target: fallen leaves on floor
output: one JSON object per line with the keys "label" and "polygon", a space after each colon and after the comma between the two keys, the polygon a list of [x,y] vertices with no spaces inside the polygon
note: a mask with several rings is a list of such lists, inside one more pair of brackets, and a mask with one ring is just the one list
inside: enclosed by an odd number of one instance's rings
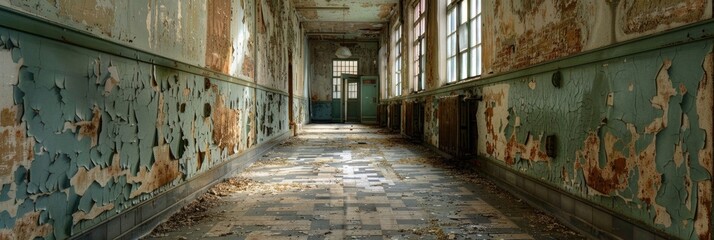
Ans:
{"label": "fallen leaves on floor", "polygon": [[249,169],[261,167],[271,166],[289,166],[294,164],[287,159],[287,158],[276,157],[266,160],[257,161],[251,165]]}
{"label": "fallen leaves on floor", "polygon": [[155,228],[150,235],[152,237],[160,237],[167,233],[186,227],[190,227],[204,219],[211,217],[216,214],[208,210],[223,203],[222,198],[233,194],[242,193],[247,193],[248,195],[259,194],[273,194],[285,191],[290,191],[310,189],[315,186],[295,183],[278,184],[268,183],[264,183],[247,178],[241,177],[232,177],[225,180],[215,185],[202,195],[181,209],[167,220]]}
{"label": "fallen leaves on floor", "polygon": [[150,236],[155,237],[159,237],[166,233],[180,229],[184,227],[191,226],[200,221],[208,217],[209,217],[208,210],[220,204],[220,197],[212,194],[206,193],[182,208],[168,219],[168,220],[162,223],[153,230]]}

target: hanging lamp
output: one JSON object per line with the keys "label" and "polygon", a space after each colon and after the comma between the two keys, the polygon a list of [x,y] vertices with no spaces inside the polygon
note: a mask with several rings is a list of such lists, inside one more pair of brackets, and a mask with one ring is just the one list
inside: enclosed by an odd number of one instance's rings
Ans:
{"label": "hanging lamp", "polygon": [[[342,59],[351,57],[352,55],[352,54],[349,48],[340,45],[336,51],[335,54],[335,56]],[[343,24],[346,24],[345,19],[345,11],[349,8],[343,8]],[[343,33],[343,43],[345,39],[345,36]]]}

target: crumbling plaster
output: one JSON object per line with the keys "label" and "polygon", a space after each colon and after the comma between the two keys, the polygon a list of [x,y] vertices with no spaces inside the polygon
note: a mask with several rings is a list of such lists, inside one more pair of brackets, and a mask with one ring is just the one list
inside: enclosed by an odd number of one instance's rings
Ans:
{"label": "crumbling plaster", "polygon": [[[483,96],[478,108],[478,139],[476,147],[480,156],[500,163],[544,183],[575,195],[675,237],[686,239],[711,239],[712,223],[712,154],[711,149],[712,90],[712,41],[703,41],[675,47],[667,47],[616,59],[592,59],[587,63],[561,70],[564,81],[559,89],[551,83],[552,72],[529,75],[474,88],[464,88],[416,97],[425,102],[425,142],[438,147],[438,97],[457,94]],[[488,1],[484,2],[484,77],[514,71],[592,50],[711,18],[712,2],[707,0],[675,1],[575,1],[566,0],[516,1]],[[548,134],[557,136],[556,158],[546,155],[545,138]],[[384,36],[381,46],[389,46],[391,36]],[[395,71],[393,64],[388,64],[388,72]],[[438,49],[437,44],[429,44],[428,49]],[[431,63],[430,69],[438,67],[439,63]],[[431,20],[428,29],[437,24]]]}
{"label": "crumbling plaster", "polygon": [[[68,44],[0,27],[0,113],[0,150],[3,154],[0,163],[0,238],[22,239],[36,237],[63,239],[92,227],[146,201],[180,183],[204,173],[255,146],[286,132],[288,128],[288,108],[293,106],[300,124],[306,123],[304,100],[288,107],[288,97],[284,93],[245,86],[205,76],[83,48],[82,43]],[[192,64],[235,77],[249,79],[253,73],[274,72],[274,79],[256,82],[287,91],[287,58],[270,55],[262,56],[285,68],[262,68],[252,64],[254,53],[253,9],[254,1],[232,1],[228,7],[231,13],[227,16],[224,8],[212,8],[231,23],[210,25],[206,21],[209,1],[153,1],[146,2],[93,1],[80,4],[58,1],[52,4],[44,1],[34,5],[30,2],[0,1],[3,6],[17,9],[74,28],[85,30],[95,36]],[[278,26],[291,31],[274,31],[270,41],[294,57],[293,80],[299,82],[304,79],[302,64],[302,33],[293,15],[291,23],[287,18],[262,23],[264,28],[274,29]],[[270,2],[262,7],[287,10],[289,6]],[[305,83],[296,83],[296,99],[303,95]],[[211,30],[221,29],[230,32],[232,36],[209,34]],[[96,6],[106,13],[90,13],[82,9]],[[215,40],[225,43],[205,48],[204,42]],[[207,49],[228,55],[207,56]],[[136,15],[142,15],[140,23],[133,22]],[[119,11],[113,9],[133,9],[138,11]],[[97,19],[100,15],[111,20]],[[146,25],[147,29],[132,27]]]}

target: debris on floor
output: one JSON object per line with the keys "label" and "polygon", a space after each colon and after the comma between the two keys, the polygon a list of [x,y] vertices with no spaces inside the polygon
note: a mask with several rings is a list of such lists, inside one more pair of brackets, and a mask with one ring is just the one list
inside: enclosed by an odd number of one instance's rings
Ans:
{"label": "debris on floor", "polygon": [[[205,194],[216,200],[214,205],[200,206],[203,202],[193,203],[170,219],[168,226],[160,226],[150,238],[165,239],[235,238],[240,239],[511,239],[584,239],[584,237],[562,225],[556,219],[533,208],[474,171],[475,162],[444,158],[419,144],[395,134],[378,133],[378,128],[354,125],[307,125],[303,133],[263,155],[256,163],[236,177],[217,184]],[[198,220],[188,216],[193,214],[204,216]],[[181,227],[180,223],[188,223],[190,227]]]}
{"label": "debris on floor", "polygon": [[169,219],[158,226],[153,230],[150,236],[153,237],[158,237],[165,236],[165,233],[173,231],[179,230],[185,227],[189,227],[206,218],[210,217],[207,210],[220,204],[220,197],[210,193],[206,193],[182,208],[176,213],[169,218]]}

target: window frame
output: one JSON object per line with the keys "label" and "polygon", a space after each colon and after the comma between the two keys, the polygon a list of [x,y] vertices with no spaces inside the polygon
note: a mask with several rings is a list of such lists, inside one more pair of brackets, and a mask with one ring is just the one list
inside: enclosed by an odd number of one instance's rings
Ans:
{"label": "window frame", "polygon": [[395,52],[394,59],[394,63],[393,67],[394,69],[393,73],[394,79],[394,92],[395,96],[402,96],[402,79],[403,59],[403,51],[402,47],[403,37],[402,35],[403,31],[401,24],[397,24],[394,28],[394,35],[393,39],[394,43],[393,47],[394,47],[393,51]]}
{"label": "window frame", "polygon": [[[482,75],[483,62],[482,55],[483,50],[482,27],[482,20],[483,12],[482,10],[483,0],[448,0],[446,3],[446,25],[446,79],[448,84],[479,77]],[[465,13],[467,18],[462,18]],[[462,38],[466,38],[465,42]]]}
{"label": "window frame", "polygon": [[425,89],[426,51],[426,31],[427,25],[426,21],[427,9],[426,0],[416,0],[411,7],[411,32],[413,37],[411,46],[412,54],[412,75],[411,77],[414,84],[414,90],[418,92]]}
{"label": "window frame", "polygon": [[[332,59],[332,99],[342,99],[342,81],[341,74],[351,74],[358,75],[359,69],[359,61],[356,59]],[[336,66],[336,63],[353,63],[355,64],[353,66],[348,64],[346,65],[342,65]]]}
{"label": "window frame", "polygon": [[347,95],[347,99],[358,99],[358,83],[354,82],[350,82],[349,84],[348,82]]}

